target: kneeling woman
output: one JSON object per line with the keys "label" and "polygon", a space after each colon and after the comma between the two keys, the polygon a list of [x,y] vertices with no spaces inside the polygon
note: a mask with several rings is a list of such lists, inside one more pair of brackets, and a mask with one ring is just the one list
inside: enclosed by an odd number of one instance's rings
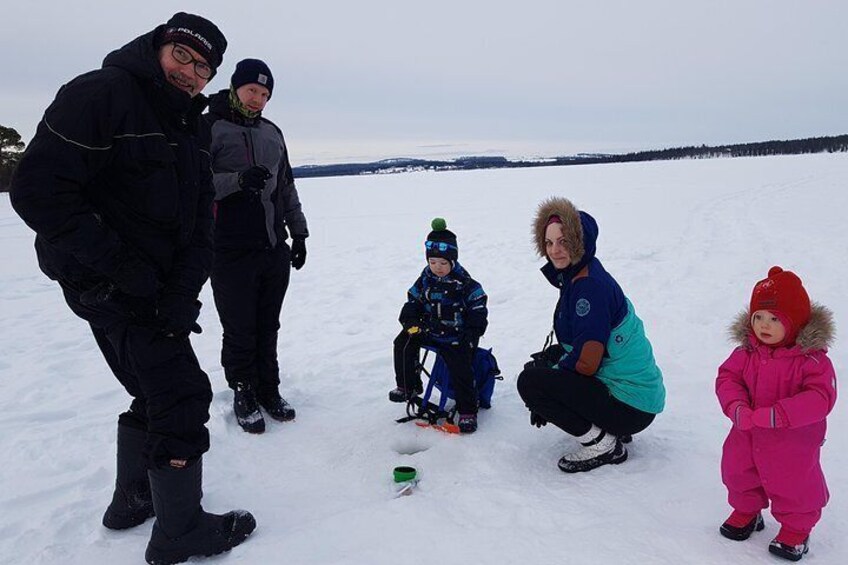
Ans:
{"label": "kneeling woman", "polygon": [[550,422],[578,439],[582,446],[574,452],[564,455],[559,461],[559,469],[568,473],[590,470],[606,464],[619,464],[628,458],[622,439],[645,429],[663,409],[665,396],[661,370],[657,367],[641,321],[619,285],[595,256],[598,227],[593,217],[579,210],[568,199],[553,197],[539,205],[534,225],[534,235],[538,253],[549,261],[541,270],[549,282],[559,289],[560,295],[554,314],[554,330],[561,348],[552,359],[549,353],[528,364],[517,380],[518,391],[531,413],[531,423],[539,427]]}

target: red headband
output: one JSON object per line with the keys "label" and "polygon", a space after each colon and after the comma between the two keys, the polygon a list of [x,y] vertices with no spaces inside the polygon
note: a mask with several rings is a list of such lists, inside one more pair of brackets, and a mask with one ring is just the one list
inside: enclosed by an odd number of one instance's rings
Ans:
{"label": "red headband", "polygon": [[546,224],[546,227],[552,224],[557,223],[561,224],[563,223],[561,219],[558,215],[551,215],[548,220]]}

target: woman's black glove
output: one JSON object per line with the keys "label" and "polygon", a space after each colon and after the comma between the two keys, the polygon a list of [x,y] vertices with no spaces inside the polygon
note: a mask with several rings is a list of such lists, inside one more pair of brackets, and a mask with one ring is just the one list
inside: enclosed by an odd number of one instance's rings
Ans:
{"label": "woman's black glove", "polygon": [[565,353],[564,348],[559,344],[554,344],[542,351],[531,354],[531,360],[524,365],[524,369],[535,368],[554,368]]}

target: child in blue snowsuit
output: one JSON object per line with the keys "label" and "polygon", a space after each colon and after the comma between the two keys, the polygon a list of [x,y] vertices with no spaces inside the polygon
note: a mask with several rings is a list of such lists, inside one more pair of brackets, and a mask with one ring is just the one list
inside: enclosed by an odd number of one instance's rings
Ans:
{"label": "child in blue snowsuit", "polygon": [[487,326],[487,296],[482,288],[458,262],[458,248],[456,235],[447,229],[444,219],[437,218],[432,221],[433,231],[428,235],[425,248],[428,265],[408,292],[408,299],[399,316],[403,329],[394,341],[394,366],[397,387],[388,394],[391,402],[406,402],[423,390],[420,374],[415,370],[420,348],[424,346],[434,348],[447,365],[455,395],[460,433],[473,433],[477,428],[477,394],[472,369],[473,353]]}

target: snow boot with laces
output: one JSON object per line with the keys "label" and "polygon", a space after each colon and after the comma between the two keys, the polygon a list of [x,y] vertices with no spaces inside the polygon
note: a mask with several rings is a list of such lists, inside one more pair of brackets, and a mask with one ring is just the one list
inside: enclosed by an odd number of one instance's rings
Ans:
{"label": "snow boot with laces", "polygon": [[256,434],[262,434],[265,430],[265,422],[259,408],[254,389],[251,385],[244,383],[238,383],[234,391],[234,412],[238,423],[245,432]]}
{"label": "snow boot with laces", "polygon": [[282,422],[294,420],[296,416],[296,410],[276,391],[266,394],[261,394],[257,396],[258,403],[267,414],[269,416],[275,420]]}

